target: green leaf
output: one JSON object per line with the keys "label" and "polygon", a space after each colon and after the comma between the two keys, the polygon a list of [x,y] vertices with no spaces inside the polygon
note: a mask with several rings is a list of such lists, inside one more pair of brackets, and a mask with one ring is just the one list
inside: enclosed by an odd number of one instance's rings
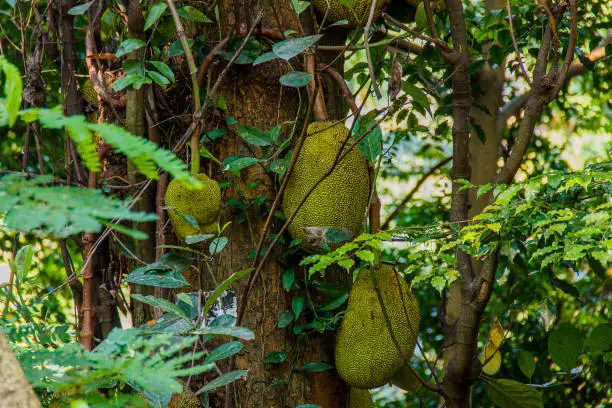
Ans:
{"label": "green leaf", "polygon": [[90,2],[80,5],[75,6],[69,9],[67,13],[70,15],[75,15],[73,16],[81,15],[85,14],[85,13],[94,2],[95,1],[90,1]]}
{"label": "green leaf", "polygon": [[485,389],[489,397],[495,405],[501,408],[544,408],[543,401],[541,392],[525,384],[509,379],[501,379],[497,380],[485,380],[484,385]]}
{"label": "green leaf", "polygon": [[173,303],[165,299],[161,298],[157,298],[153,296],[145,296],[138,294],[132,294],[131,297],[133,299],[160,309],[165,312],[175,315],[180,318],[189,321],[190,319],[180,307]]}
{"label": "green leaf", "polygon": [[237,341],[233,341],[224,344],[216,348],[208,355],[204,361],[204,364],[211,363],[227,358],[240,352],[244,348],[243,344]]}
{"label": "green leaf", "polygon": [[295,11],[298,15],[302,13],[303,11],[307,9],[310,4],[310,2],[309,1],[297,0],[291,0],[292,7],[293,7]]}
{"label": "green leaf", "polygon": [[282,85],[290,87],[298,88],[306,86],[311,80],[312,75],[308,73],[299,71],[290,71],[280,77],[279,81]]}
{"label": "green leaf", "polygon": [[26,279],[29,272],[31,268],[33,256],[33,249],[31,245],[26,245],[21,247],[17,253],[13,262],[16,267],[15,270],[15,275],[18,282],[22,282]]}
{"label": "green leaf", "polygon": [[254,60],[252,65],[254,66],[273,60],[277,58],[277,56],[271,51],[264,53],[259,56]]}
{"label": "green leaf", "polygon": [[172,70],[166,63],[159,61],[146,61],[149,63],[154,66],[157,70],[158,71],[172,82],[175,82],[175,78],[174,74]]}
{"label": "green leaf", "polygon": [[296,371],[300,371],[321,372],[326,371],[335,369],[334,368],[334,366],[324,362],[309,362],[311,363],[307,363],[300,367],[296,369]]}
{"label": "green leaf", "polygon": [[279,315],[278,327],[281,328],[287,327],[293,320],[293,313],[292,313],[288,311],[284,311]]}
{"label": "green leaf", "polygon": [[444,278],[439,276],[436,276],[431,279],[431,283],[434,288],[441,294],[446,285],[446,282]]}
{"label": "green leaf", "polygon": [[297,321],[302,312],[304,308],[304,298],[300,296],[294,296],[292,300],[292,310],[294,315],[294,319]]}
{"label": "green leaf", "polygon": [[165,254],[156,262],[136,269],[130,273],[126,279],[127,283],[142,284],[140,285],[155,286],[169,288],[176,288],[190,285],[180,273],[191,265],[191,258],[186,257],[170,252]]}
{"label": "green leaf", "polygon": [[551,334],[548,339],[548,347],[551,358],[562,370],[569,371],[576,366],[576,363],[582,352],[584,341],[584,336],[579,330],[572,326],[567,324],[563,324],[556,328]]}
{"label": "green leaf", "polygon": [[372,266],[374,263],[374,254],[369,250],[361,250],[355,252],[355,256],[371,264]]}
{"label": "green leaf", "polygon": [[238,172],[242,169],[258,163],[262,160],[254,157],[244,156],[230,156],[224,160],[221,164],[221,168],[223,171]]}
{"label": "green leaf", "polygon": [[3,126],[4,123],[8,123],[9,127],[12,127],[17,119],[22,97],[22,90],[23,88],[21,76],[18,68],[7,60],[2,56],[0,56],[0,70],[5,74],[5,81],[3,89],[5,99],[3,108],[8,116],[8,118],[4,118],[4,113],[0,111],[0,126]]}
{"label": "green leaf", "polygon": [[[189,245],[201,242],[209,239],[215,237],[215,235],[213,234],[201,234],[199,235],[194,235],[186,236],[185,238],[185,242]],[[194,227],[198,228],[199,227],[197,224],[197,219],[196,222],[196,226]]]}
{"label": "green leaf", "polygon": [[592,329],[586,341],[586,346],[589,351],[594,352],[605,352],[609,350],[612,344],[612,325],[603,323],[599,325]]}
{"label": "green leaf", "polygon": [[427,25],[427,21],[426,12],[424,6],[424,2],[420,2],[417,6],[416,12],[415,15],[415,22],[418,30],[423,30]]}
{"label": "green leaf", "polygon": [[303,404],[301,405],[295,407],[297,408],[322,408],[318,405],[314,404]]}
{"label": "green leaf", "polygon": [[207,17],[199,10],[191,6],[185,6],[178,9],[178,15],[190,21],[205,23],[210,23],[214,22]]}
{"label": "green leaf", "polygon": [[405,80],[402,85],[403,90],[410,96],[412,97],[412,102],[418,105],[423,109],[427,110],[431,116],[432,115],[429,101],[426,95],[422,90],[411,83]]}
{"label": "green leaf", "polygon": [[119,46],[116,52],[115,51],[115,56],[118,58],[136,50],[146,46],[145,42],[141,40],[131,38],[123,41]]}
{"label": "green leaf", "polygon": [[[371,119],[369,115],[366,115],[358,118],[355,124],[353,134],[353,139],[356,141],[360,139],[372,126],[376,125],[367,135],[362,138],[358,144],[358,149],[369,162],[375,161],[382,151],[382,132],[374,119]],[[377,111],[373,111],[374,116]]]}
{"label": "green leaf", "polygon": [[283,59],[288,60],[296,56],[309,47],[313,45],[321,39],[323,35],[313,35],[311,36],[289,39],[276,43],[273,47],[273,51],[276,56]]}
{"label": "green leaf", "polygon": [[282,276],[282,281],[283,287],[285,291],[289,291],[292,287],[295,281],[295,271],[292,269],[288,269],[290,270],[285,271]]}
{"label": "green leaf", "polygon": [[239,379],[244,377],[248,374],[248,370],[236,370],[231,372],[224,374],[206,384],[206,385],[196,392],[196,394],[206,393],[218,388],[234,382]]}
{"label": "green leaf", "polygon": [[287,357],[288,357],[288,353],[283,351],[274,351],[269,353],[266,357],[264,361],[264,364],[281,364],[286,361]]}
{"label": "green leaf", "polygon": [[227,336],[237,338],[244,340],[253,340],[255,336],[253,332],[249,329],[244,327],[224,327],[210,326],[205,328],[193,331],[192,332],[193,334],[204,335],[223,336]]}
{"label": "green leaf", "polygon": [[209,246],[209,251],[211,255],[214,255],[220,253],[226,246],[228,242],[229,241],[227,237],[218,237],[211,242]]}
{"label": "green leaf", "polygon": [[268,137],[266,133],[260,129],[252,126],[238,125],[237,130],[241,137],[248,143],[257,146],[269,146],[273,144],[273,143]]}
{"label": "green leaf", "polygon": [[161,86],[164,86],[169,84],[170,82],[167,78],[158,72],[156,71],[147,70],[147,75],[157,84]]}
{"label": "green leaf", "polygon": [[534,356],[529,351],[523,350],[519,350],[517,353],[517,358],[519,367],[522,373],[530,380],[535,371],[536,367]]}
{"label": "green leaf", "polygon": [[250,274],[255,268],[251,267],[236,272],[231,275],[215,288],[215,289],[208,297],[203,307],[202,313],[203,317],[207,315],[210,309],[216,301],[225,291],[228,288],[236,281]]}
{"label": "green leaf", "polygon": [[160,1],[160,2],[153,5],[147,15],[145,23],[144,30],[145,31],[152,27],[152,26],[156,24],[159,19],[167,9],[167,5],[164,1]]}

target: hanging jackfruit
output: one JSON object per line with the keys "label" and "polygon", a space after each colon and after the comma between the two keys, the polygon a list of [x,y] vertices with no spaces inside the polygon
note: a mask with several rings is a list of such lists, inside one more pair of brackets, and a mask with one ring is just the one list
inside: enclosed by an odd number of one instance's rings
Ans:
{"label": "hanging jackfruit", "polygon": [[[205,174],[199,174],[194,176],[203,183],[203,189],[191,190],[176,179],[172,180],[167,187],[165,198],[165,204],[170,207],[168,214],[176,235],[179,240],[184,241],[187,236],[211,233],[217,232],[217,225],[221,207],[221,195],[220,188],[217,182],[211,179]],[[190,216],[194,218],[200,228],[197,228],[185,219],[185,216]]]}
{"label": "hanging jackfruit", "polygon": [[351,387],[349,394],[349,408],[373,408],[375,407],[371,397],[370,392],[366,389],[362,389]]}
{"label": "hanging jackfruit", "polygon": [[[349,295],[348,309],[338,333],[335,351],[335,360],[338,373],[350,386],[365,389],[369,389],[383,385],[390,380],[412,355],[416,342],[420,318],[418,303],[403,278],[395,273],[392,267],[384,266],[375,270],[374,274],[367,269],[360,272]],[[389,320],[387,324],[380,302],[373,277],[374,276]],[[392,339],[391,332],[396,340]]]}
{"label": "hanging jackfruit", "polygon": [[[325,179],[312,191],[289,226],[289,231],[293,238],[301,240],[305,247],[317,247],[316,243],[318,238],[315,233],[320,232],[320,227],[328,227],[348,230],[354,237],[360,233],[364,220],[369,197],[369,180],[367,163],[363,155],[354,147]],[[348,134],[348,130],[342,123],[322,122],[315,122],[309,125],[307,135],[285,190],[283,200],[283,213],[289,218],[310,190],[332,165]],[[354,142],[349,138],[344,147],[344,151]]]}
{"label": "hanging jackfruit", "polygon": [[312,0],[313,6],[325,17],[327,21],[335,22],[343,20],[348,20],[349,24],[353,26],[357,25],[362,26],[366,24],[368,20],[372,3],[376,1],[373,20],[376,20],[382,13],[389,2],[389,0],[356,0],[352,7],[345,5],[342,0]]}
{"label": "hanging jackfruit", "polygon": [[98,105],[99,103],[97,93],[95,90],[93,83],[90,79],[86,79],[81,86],[81,91],[84,98],[87,102],[93,105]]}

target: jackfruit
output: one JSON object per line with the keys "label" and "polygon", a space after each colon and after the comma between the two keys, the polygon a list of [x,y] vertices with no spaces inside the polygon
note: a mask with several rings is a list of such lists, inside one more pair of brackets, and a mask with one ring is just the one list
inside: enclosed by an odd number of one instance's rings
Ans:
{"label": "jackfruit", "polygon": [[186,389],[180,393],[173,394],[166,408],[199,408],[203,406],[199,399],[191,390]]}
{"label": "jackfruit", "polygon": [[352,8],[344,5],[342,0],[312,0],[313,5],[322,15],[326,16],[326,21],[336,22],[342,20],[347,20],[351,26],[357,25],[362,26],[366,24],[368,20],[371,7],[373,1],[377,1],[374,13],[374,20],[378,19],[389,2],[389,0],[356,0]]}
{"label": "jackfruit", "polygon": [[[194,176],[202,182],[204,188],[197,190],[191,190],[176,179],[172,180],[167,187],[165,198],[165,204],[170,207],[168,214],[176,235],[179,240],[184,241],[187,236],[211,233],[217,232],[217,224],[221,209],[221,195],[220,188],[217,182],[211,179],[205,174],[199,174]],[[190,216],[194,218],[200,228],[197,228],[188,222],[184,216]]]}
{"label": "jackfruit", "polygon": [[[365,389],[369,389],[384,385],[404,364],[412,355],[416,342],[420,318],[418,303],[405,281],[388,266],[384,266],[375,270],[374,275],[369,269],[361,270],[350,292],[347,311],[338,334],[335,350],[336,370],[349,386]],[[375,286],[373,274],[376,280],[389,321],[389,326],[385,319]],[[390,325],[401,354],[391,336]]]}
{"label": "jackfruit", "polygon": [[[355,236],[360,233],[364,220],[369,197],[369,179],[366,159],[355,147],[338,164],[332,172],[312,192],[297,213],[289,227],[289,231],[293,238],[302,240],[302,245],[308,247],[316,247],[317,237],[312,236],[313,227],[328,227],[347,230]],[[332,165],[338,152],[347,138],[348,130],[342,123],[316,122],[309,125],[307,135],[286,187],[283,199],[283,210],[286,217],[290,217],[312,187],[327,171]],[[353,140],[348,140],[344,148],[349,147]]]}
{"label": "jackfruit", "polygon": [[349,394],[349,408],[373,408],[375,407],[371,397],[370,392],[366,389],[362,389],[351,387]]}
{"label": "jackfruit", "polygon": [[97,93],[95,90],[93,83],[90,79],[86,79],[81,86],[81,91],[84,98],[87,102],[93,105],[98,105],[99,103]]}

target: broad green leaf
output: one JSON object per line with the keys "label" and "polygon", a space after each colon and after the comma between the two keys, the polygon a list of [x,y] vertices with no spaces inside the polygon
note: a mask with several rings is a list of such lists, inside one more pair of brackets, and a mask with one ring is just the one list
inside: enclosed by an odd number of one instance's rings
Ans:
{"label": "broad green leaf", "polygon": [[78,5],[73,7],[68,10],[68,14],[76,16],[77,15],[82,15],[86,13],[89,8],[94,2],[95,1],[91,1],[84,4]]}
{"label": "broad green leaf", "polygon": [[302,13],[310,5],[310,1],[298,0],[291,0],[292,7],[293,7],[295,11],[298,15]]}
{"label": "broad green leaf", "polygon": [[427,21],[426,12],[424,6],[424,2],[421,1],[417,6],[416,12],[415,15],[415,22],[418,30],[423,30],[427,25]]}
{"label": "broad green leaf", "polygon": [[175,304],[165,299],[161,298],[157,298],[153,296],[146,296],[138,294],[132,294],[131,297],[133,299],[160,309],[165,312],[170,313],[176,316],[185,320],[189,321],[189,318],[181,308]]}
{"label": "broad green leaf", "polygon": [[369,250],[360,250],[355,252],[355,256],[373,265],[374,263],[374,254]]}
{"label": "broad green leaf", "polygon": [[33,253],[33,249],[31,245],[25,245],[19,249],[17,253],[13,262],[15,266],[15,275],[18,282],[23,282],[27,277],[32,265]]}
{"label": "broad green leaf", "polygon": [[[358,144],[358,149],[369,162],[375,161],[382,151],[382,132],[380,128],[376,123],[376,121],[369,115],[358,117],[353,130],[353,138],[355,141],[360,140]],[[362,137],[371,127],[372,129],[368,134]],[[373,111],[375,115],[377,111]]]}
{"label": "broad green leaf", "polygon": [[225,336],[237,338],[244,340],[252,340],[255,338],[254,334],[250,329],[243,327],[220,327],[210,326],[192,332],[193,334],[206,335],[221,336]]}
{"label": "broad green leaf", "polygon": [[257,146],[269,146],[274,143],[268,138],[267,133],[262,130],[256,127],[244,125],[238,125],[236,128],[241,137],[248,143]]}
{"label": "broad green leaf", "polygon": [[612,326],[609,324],[600,324],[593,329],[589,334],[586,341],[586,346],[589,351],[594,352],[605,352],[609,350],[612,344]]}
{"label": "broad green leaf", "polygon": [[244,377],[248,374],[248,370],[237,370],[224,374],[217,378],[207,383],[206,385],[196,392],[196,394],[206,393],[218,388],[234,382],[239,379]]}
{"label": "broad green leaf", "polygon": [[164,86],[169,84],[170,82],[165,76],[156,71],[147,70],[147,75],[157,84],[161,86]]}
{"label": "broad green leaf", "polygon": [[517,358],[519,367],[521,371],[527,378],[531,379],[535,371],[536,367],[534,356],[529,351],[523,350],[519,350],[517,353]]}
{"label": "broad green leaf", "polygon": [[175,78],[174,74],[172,70],[166,63],[159,61],[146,61],[149,63],[154,66],[157,70],[172,82],[175,82]]}
{"label": "broad green leaf", "polygon": [[279,58],[271,51],[268,52],[264,53],[257,57],[253,62],[253,66],[254,66]]}
{"label": "broad green leaf", "polygon": [[182,17],[189,20],[196,22],[207,23],[213,22],[207,17],[199,10],[191,6],[185,6],[178,9],[178,14]]}
{"label": "broad green leaf", "polygon": [[567,324],[562,324],[552,332],[548,339],[548,345],[549,353],[553,361],[564,371],[569,371],[576,366],[577,361],[581,354],[584,342],[584,336],[579,330],[572,326]]}
{"label": "broad green leaf", "polygon": [[6,110],[7,118],[4,118],[4,113],[0,111],[0,126],[3,126],[3,123],[7,123],[11,128],[15,123],[18,116],[18,112],[21,104],[23,87],[20,73],[17,67],[9,62],[2,56],[0,56],[0,70],[4,73],[5,79],[3,90],[5,98],[3,109]]}
{"label": "broad green leaf", "polygon": [[283,59],[288,60],[296,56],[309,47],[313,45],[321,39],[323,35],[314,35],[305,37],[287,39],[277,43],[273,47],[273,51],[275,55]]}
{"label": "broad green leaf", "polygon": [[224,160],[221,164],[221,169],[224,171],[237,172],[244,168],[248,167],[255,164],[259,163],[261,160],[257,158],[253,157],[245,156],[230,156]]}
{"label": "broad green leaf", "polygon": [[293,320],[293,313],[288,311],[284,311],[279,315],[278,327],[281,328],[287,327]]}
{"label": "broad green leaf", "polygon": [[152,27],[152,26],[156,24],[159,19],[167,9],[167,5],[164,1],[160,1],[152,6],[149,11],[147,15],[145,23],[144,30],[145,31]]}
{"label": "broad green leaf", "polygon": [[502,408],[544,408],[543,401],[541,392],[525,384],[509,379],[500,379],[498,380],[485,380],[484,386],[488,396],[497,407]]}
{"label": "broad green leaf", "polygon": [[253,266],[234,273],[227,278],[220,284],[215,289],[207,298],[202,311],[202,315],[205,316],[207,315],[210,309],[217,300],[230,286],[232,284],[236,281],[250,274],[254,270]]}
{"label": "broad green leaf", "polygon": [[290,270],[285,271],[282,276],[282,280],[283,288],[286,290],[284,291],[288,291],[292,288],[295,281],[295,271],[292,269],[288,269]]}
{"label": "broad green leaf", "polygon": [[283,351],[274,351],[269,353],[266,357],[264,361],[265,364],[281,364],[286,361],[287,357],[288,357],[288,353]]}
{"label": "broad green leaf", "polygon": [[282,85],[290,87],[300,88],[305,86],[311,81],[312,75],[308,73],[299,71],[291,71],[280,77],[279,81]]}
{"label": "broad green leaf", "polygon": [[294,315],[294,319],[297,321],[302,312],[304,308],[304,298],[300,296],[294,296],[292,300],[292,310]]}
{"label": "broad green leaf", "polygon": [[209,246],[209,251],[211,255],[215,255],[221,252],[226,246],[229,241],[230,240],[226,237],[218,237],[211,242]]}
{"label": "broad green leaf", "polygon": [[191,260],[192,259],[170,252],[161,257],[157,262],[136,269],[129,274],[126,280],[129,283],[170,288],[176,288],[190,285],[180,273],[191,265]]}
{"label": "broad green leaf", "polygon": [[[213,234],[201,234],[199,235],[194,235],[186,236],[185,238],[185,242],[189,245],[204,241],[212,238],[216,236]],[[197,224],[197,220],[196,223],[196,228],[198,227]]]}
{"label": "broad green leaf", "polygon": [[205,359],[204,364],[215,362],[229,357],[238,353],[244,348],[243,344],[237,341],[233,341],[224,344],[214,349]]}
{"label": "broad green leaf", "polygon": [[119,58],[120,57],[146,46],[145,42],[141,40],[131,38],[123,41],[119,46],[116,52],[115,51],[115,56]]}
{"label": "broad green leaf", "polygon": [[441,294],[446,285],[446,281],[443,277],[439,276],[436,276],[431,279],[431,285]]}

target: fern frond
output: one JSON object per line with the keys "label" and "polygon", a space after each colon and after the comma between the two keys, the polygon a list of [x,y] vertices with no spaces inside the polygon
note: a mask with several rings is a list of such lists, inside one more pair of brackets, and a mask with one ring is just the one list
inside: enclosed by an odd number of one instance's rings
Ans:
{"label": "fern frond", "polygon": [[100,232],[103,223],[113,220],[113,222],[124,220],[139,222],[148,222],[156,219],[156,214],[131,211],[127,202],[115,199],[104,195],[100,190],[65,186],[46,186],[52,181],[52,177],[42,176],[28,179],[19,174],[10,174],[0,178],[0,218],[3,222],[0,228],[20,232],[29,232],[44,236],[64,237],[83,232]]}

